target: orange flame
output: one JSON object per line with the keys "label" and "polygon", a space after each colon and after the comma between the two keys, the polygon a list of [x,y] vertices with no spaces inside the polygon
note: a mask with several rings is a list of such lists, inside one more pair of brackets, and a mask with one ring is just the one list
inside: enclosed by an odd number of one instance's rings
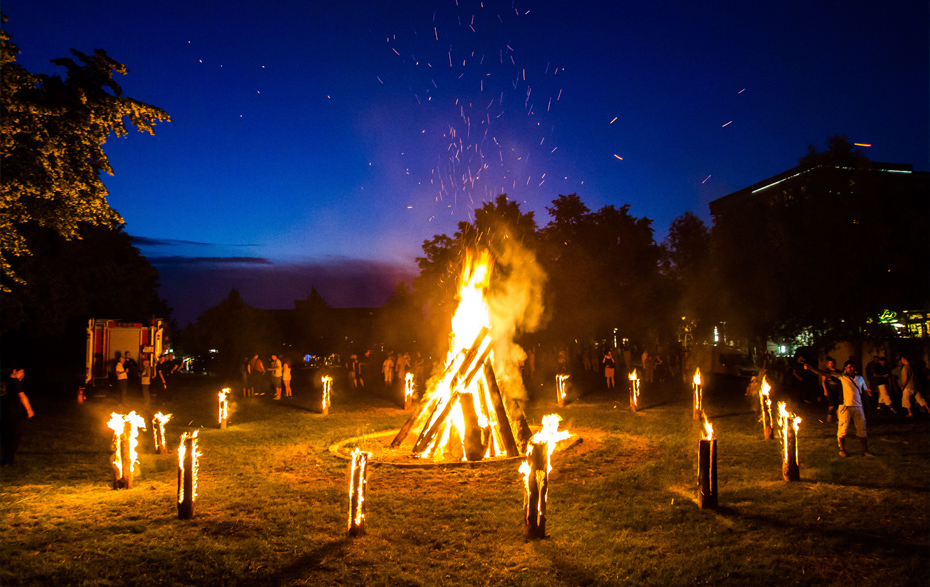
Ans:
{"label": "orange flame", "polygon": [[138,445],[138,429],[146,430],[145,420],[133,411],[128,414],[124,415],[115,413],[111,413],[111,418],[108,422],[108,427],[114,431],[114,436],[116,445],[116,449],[113,462],[112,463],[122,478],[123,463],[122,458],[122,451],[123,433],[128,424],[129,430],[128,443],[131,470],[135,470],[135,467],[138,462],[138,455],[136,449]]}
{"label": "orange flame", "polygon": [[760,391],[760,400],[762,413],[763,425],[768,428],[772,427],[774,419],[772,412],[772,407],[770,393],[771,387],[766,377],[764,376]]}
{"label": "orange flame", "polygon": [[349,494],[350,492],[350,508],[349,529],[356,527],[362,527],[365,519],[365,501],[367,486],[367,468],[371,453],[355,448],[352,454],[352,463],[350,475]]}
{"label": "orange flame", "polygon": [[631,383],[632,387],[631,401],[634,408],[638,406],[638,399],[640,395],[640,381],[637,374],[635,368],[629,373],[628,378]]}
{"label": "orange flame", "polygon": [[714,432],[713,427],[710,423],[706,416],[707,415],[702,414],[703,424],[703,429],[702,440],[715,440]]}
{"label": "orange flame", "polygon": [[155,440],[155,449],[157,453],[162,447],[166,447],[165,435],[164,428],[166,423],[172,418],[172,414],[165,414],[158,412],[153,417],[153,432]]}
{"label": "orange flame", "polygon": [[702,385],[702,380],[699,367],[697,368],[693,379],[694,401],[694,410],[703,410]]}
{"label": "orange flame", "polygon": [[231,388],[223,388],[218,395],[218,402],[219,406],[218,411],[218,423],[221,423],[228,418],[228,396],[231,392]]}
{"label": "orange flame", "polygon": [[563,374],[556,375],[557,383],[557,397],[559,402],[561,402],[565,399],[566,395],[566,383],[569,378],[569,375]]}
{"label": "orange flame", "polygon": [[405,377],[405,401],[412,399],[414,390],[414,377],[413,373],[407,373]]}
{"label": "orange flame", "polygon": [[788,411],[786,406],[786,402],[778,402],[779,418],[779,426],[782,430],[783,446],[783,458],[786,463],[789,459],[789,453],[790,449],[789,442],[789,426],[791,426],[795,435],[795,441],[794,445],[795,451],[795,462],[799,463],[798,454],[799,456],[797,436],[802,419],[796,415]]}
{"label": "orange flame", "polygon": [[[198,462],[200,454],[198,447],[198,430],[195,430],[191,433],[183,432],[178,450],[178,464],[182,477],[184,473],[184,461],[186,457],[186,440],[190,437],[192,448],[191,458],[192,464],[192,491],[191,500],[196,502],[197,492],[197,483],[199,466]],[[185,502],[184,483],[179,484],[178,499],[178,503]]]}
{"label": "orange flame", "polygon": [[325,412],[328,408],[330,406],[332,382],[333,380],[331,376],[323,376],[322,379],[323,388],[322,401],[322,410]]}

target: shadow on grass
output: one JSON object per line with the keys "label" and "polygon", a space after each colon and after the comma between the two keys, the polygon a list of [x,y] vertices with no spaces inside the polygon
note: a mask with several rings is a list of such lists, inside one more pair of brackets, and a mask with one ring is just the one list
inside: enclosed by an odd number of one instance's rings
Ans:
{"label": "shadow on grass", "polygon": [[290,564],[284,566],[264,579],[270,585],[278,585],[287,583],[295,579],[307,579],[314,573],[318,572],[328,574],[338,571],[332,563],[338,560],[340,565],[344,565],[348,547],[354,540],[348,536],[343,537],[326,542],[303,555],[292,560]]}
{"label": "shadow on grass", "polygon": [[885,550],[897,557],[906,558],[926,554],[926,545],[917,543],[902,541],[893,527],[882,533],[864,533],[850,527],[820,528],[812,530],[812,523],[799,517],[777,517],[726,506],[721,506],[716,511],[719,516],[732,522],[738,521],[744,523],[753,524],[781,530],[796,531],[803,535],[814,532],[825,539],[832,540],[838,544],[857,545],[873,555],[876,550]]}

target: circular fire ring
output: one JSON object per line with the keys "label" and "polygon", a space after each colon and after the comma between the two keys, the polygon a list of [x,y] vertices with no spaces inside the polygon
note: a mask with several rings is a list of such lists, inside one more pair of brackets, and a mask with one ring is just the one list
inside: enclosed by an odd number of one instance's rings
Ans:
{"label": "circular fire ring", "polygon": [[[489,465],[524,460],[526,456],[506,457],[496,457],[486,458],[479,461],[437,461],[426,459],[419,459],[412,454],[409,447],[401,449],[391,449],[386,447],[373,451],[374,455],[369,462],[371,466],[389,466],[403,468],[424,468],[447,467],[474,466]],[[329,452],[335,457],[346,460],[351,460],[351,451],[361,443],[363,449],[383,438],[396,436],[400,429],[395,429],[371,433],[355,437],[346,438],[328,447]],[[573,436],[564,446],[560,445],[560,449],[566,449],[581,443],[583,439],[579,436]],[[393,455],[410,460],[384,460],[378,458],[388,451]],[[535,432],[539,427],[530,427]],[[352,445],[351,449],[346,447]]]}

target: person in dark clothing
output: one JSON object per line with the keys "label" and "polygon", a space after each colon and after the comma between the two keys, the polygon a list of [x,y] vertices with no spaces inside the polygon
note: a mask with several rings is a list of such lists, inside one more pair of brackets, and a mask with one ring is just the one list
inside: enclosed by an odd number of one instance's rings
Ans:
{"label": "person in dark clothing", "polygon": [[17,366],[12,369],[8,378],[3,383],[0,395],[0,466],[13,465],[22,434],[24,424],[26,420],[33,417],[34,413],[22,385],[22,380],[24,376],[24,369]]}
{"label": "person in dark clothing", "polygon": [[[843,373],[836,369],[836,362],[834,358],[828,356],[826,359],[826,369],[823,371],[813,371],[821,376],[821,381],[825,396],[827,400],[827,421],[831,422],[836,418],[837,408],[842,402],[842,397],[843,389],[839,378]],[[806,367],[810,370],[810,365]]]}

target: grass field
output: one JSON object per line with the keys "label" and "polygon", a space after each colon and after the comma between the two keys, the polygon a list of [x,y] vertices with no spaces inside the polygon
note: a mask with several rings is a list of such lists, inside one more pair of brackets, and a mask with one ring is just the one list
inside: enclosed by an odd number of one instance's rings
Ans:
{"label": "grass field", "polygon": [[181,432],[200,426],[201,465],[195,518],[178,521],[176,508],[177,458],[153,454],[150,431],[144,432],[138,473],[132,490],[111,490],[109,413],[117,408],[114,400],[97,398],[82,405],[43,401],[38,390],[31,392],[37,416],[30,421],[15,465],[1,471],[2,527],[0,585],[35,585],[809,585],[930,585],[930,432],[926,420],[869,419],[872,458],[862,457],[853,438],[848,459],[837,455],[834,429],[812,407],[801,406],[800,453],[802,482],[783,482],[779,440],[766,441],[749,402],[737,394],[710,395],[705,406],[719,439],[719,510],[700,510],[695,501],[699,423],[692,420],[688,391],[671,387],[644,391],[642,412],[631,413],[621,393],[589,392],[564,408],[556,408],[554,384],[537,389],[526,413],[532,425],[547,413],[558,412],[583,441],[553,456],[546,540],[528,542],[522,538],[522,484],[516,461],[422,468],[374,465],[369,482],[367,534],[354,538],[347,537],[347,461],[333,456],[327,447],[343,439],[400,427],[409,415],[380,397],[336,387],[330,415],[316,413],[317,396],[297,389],[293,400],[236,399],[228,430],[217,430],[215,415],[216,381],[200,378],[183,381],[179,398],[164,407],[175,414],[166,433],[174,452]]}

